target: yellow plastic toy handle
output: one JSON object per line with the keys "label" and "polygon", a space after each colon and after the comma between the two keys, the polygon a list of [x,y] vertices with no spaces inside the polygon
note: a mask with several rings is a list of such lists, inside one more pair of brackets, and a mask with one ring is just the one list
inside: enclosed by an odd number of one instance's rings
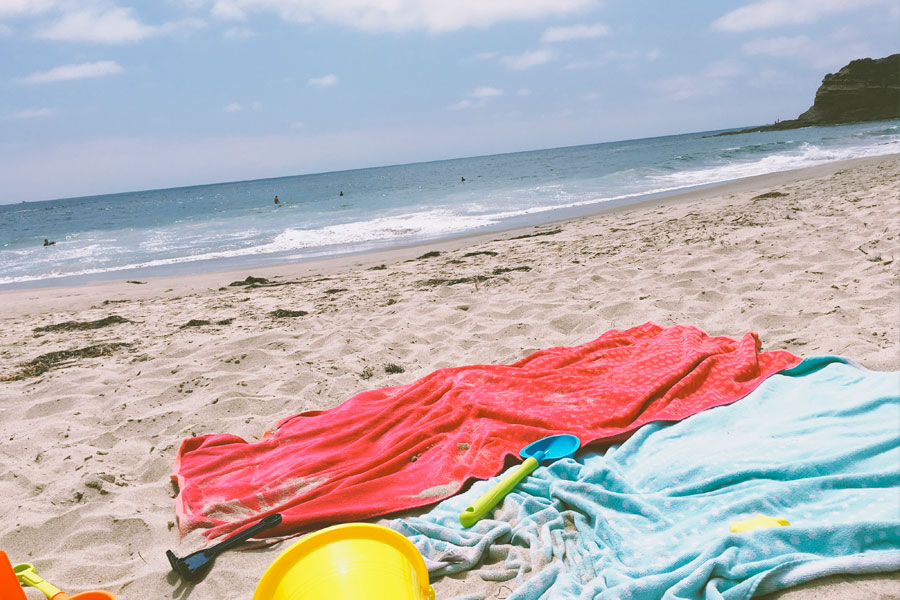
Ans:
{"label": "yellow plastic toy handle", "polygon": [[34,587],[41,591],[48,599],[57,600],[67,600],[68,596],[64,594],[61,590],[48,582],[36,573],[34,566],[28,563],[14,565],[13,569],[20,583],[29,586]]}
{"label": "yellow plastic toy handle", "polygon": [[504,478],[461,513],[459,519],[462,526],[467,528],[472,526],[482,518],[520,482],[534,471],[539,465],[539,461],[534,457],[529,457],[515,470]]}

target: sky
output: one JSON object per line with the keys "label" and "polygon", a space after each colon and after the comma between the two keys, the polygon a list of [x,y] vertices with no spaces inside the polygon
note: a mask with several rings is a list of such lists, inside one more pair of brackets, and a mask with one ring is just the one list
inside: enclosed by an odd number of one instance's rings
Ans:
{"label": "sky", "polygon": [[810,106],[822,77],[856,58],[886,56],[898,51],[900,4],[895,0],[636,1],[632,0],[151,0],[0,0],[0,204],[283,176],[630,139],[756,125],[796,117]]}

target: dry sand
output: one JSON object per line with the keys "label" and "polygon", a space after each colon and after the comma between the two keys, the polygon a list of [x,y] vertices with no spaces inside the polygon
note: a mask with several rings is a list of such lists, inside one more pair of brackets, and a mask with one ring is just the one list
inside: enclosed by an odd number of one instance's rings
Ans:
{"label": "dry sand", "polygon": [[[748,179],[620,211],[532,228],[337,260],[186,277],[0,293],[0,377],[32,376],[0,383],[0,545],[15,562],[34,562],[42,575],[70,592],[102,587],[124,598],[250,598],[259,575],[285,546],[220,556],[211,574],[197,586],[181,586],[169,571],[165,549],[184,555],[199,546],[197,537],[178,541],[170,473],[176,448],[184,436],[225,431],[253,440],[282,417],[305,410],[332,407],[363,389],[410,382],[438,368],[477,363],[509,363],[540,347],[580,344],[612,328],[625,328],[651,320],[661,324],[690,323],[719,336],[758,331],[766,349],[786,349],[801,355],[840,353],[876,370],[900,370],[900,156],[894,155]],[[900,582],[895,576],[827,579],[781,594],[781,598],[900,598]],[[435,582],[439,599],[478,590],[496,599],[508,596],[509,586],[482,582],[476,573]],[[35,331],[62,322],[90,322],[111,316],[129,320],[89,330]],[[50,353],[92,347],[106,356],[50,355],[26,368],[23,364]],[[285,285],[257,287],[228,285],[249,275]],[[305,315],[273,317],[275,310],[306,311]],[[404,373],[386,373],[388,362],[403,367]]]}

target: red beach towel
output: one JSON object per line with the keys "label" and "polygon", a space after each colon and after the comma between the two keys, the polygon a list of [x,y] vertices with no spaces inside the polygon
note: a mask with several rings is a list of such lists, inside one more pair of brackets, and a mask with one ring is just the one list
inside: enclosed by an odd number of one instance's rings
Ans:
{"label": "red beach towel", "polygon": [[486,479],[503,470],[505,460],[527,444],[550,434],[576,434],[584,444],[619,441],[641,426],[652,421],[677,421],[709,408],[732,403],[748,394],[770,375],[797,364],[801,359],[785,351],[760,352],[761,344],[755,333],[746,333],[739,342],[727,337],[711,337],[695,327],[680,325],[667,328],[649,323],[623,331],[613,330],[581,346],[542,349],[511,365],[479,365],[440,369],[410,384],[361,392],[331,410],[306,412],[283,419],[259,441],[251,444],[234,435],[216,434],[184,439],[178,452],[173,477],[180,488],[176,506],[181,533],[203,527],[208,538],[230,533],[270,513],[282,513],[283,524],[266,532],[269,537],[296,534],[334,523],[356,521],[437,502],[458,492],[470,479]]}

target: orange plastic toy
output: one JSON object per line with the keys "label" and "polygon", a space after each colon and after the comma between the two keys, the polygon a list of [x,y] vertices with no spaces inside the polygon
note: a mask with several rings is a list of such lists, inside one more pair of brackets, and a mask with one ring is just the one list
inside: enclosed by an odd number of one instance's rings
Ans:
{"label": "orange plastic toy", "polygon": [[0,598],[12,600],[27,600],[26,596],[20,584],[6,553],[0,550]]}
{"label": "orange plastic toy", "polygon": [[28,563],[22,563],[15,566],[13,570],[17,578],[17,582],[39,589],[50,600],[116,600],[115,596],[111,593],[106,591],[97,590],[82,592],[70,597],[67,594],[45,580],[41,576],[36,573],[34,566]]}

